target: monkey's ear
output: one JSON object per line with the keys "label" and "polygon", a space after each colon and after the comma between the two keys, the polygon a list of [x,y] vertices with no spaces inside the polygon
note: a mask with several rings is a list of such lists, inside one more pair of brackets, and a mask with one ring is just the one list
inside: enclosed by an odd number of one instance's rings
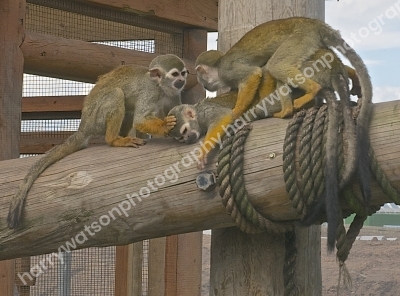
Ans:
{"label": "monkey's ear", "polygon": [[150,77],[151,79],[157,81],[158,83],[161,79],[164,73],[162,69],[157,67],[156,67],[149,69]]}
{"label": "monkey's ear", "polygon": [[205,65],[201,64],[199,65],[197,65],[195,69],[197,73],[200,73],[202,75],[206,74],[209,70],[209,67]]}
{"label": "monkey's ear", "polygon": [[190,107],[186,107],[183,111],[184,116],[189,119],[195,119],[196,117],[196,112],[194,108]]}

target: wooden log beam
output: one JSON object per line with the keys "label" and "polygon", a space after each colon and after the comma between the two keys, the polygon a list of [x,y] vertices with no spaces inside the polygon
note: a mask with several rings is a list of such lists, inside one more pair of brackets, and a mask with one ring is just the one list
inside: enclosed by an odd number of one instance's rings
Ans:
{"label": "wooden log beam", "polygon": [[173,22],[186,27],[192,27],[201,28],[210,31],[217,31],[218,9],[218,2],[211,0],[185,0],[184,5],[172,3],[168,0],[152,0],[142,1],[120,0],[115,0],[111,1],[107,0],[77,0],[79,1],[121,10],[138,14],[155,21],[160,20],[169,22]]}
{"label": "wooden log beam", "polygon": [[[99,75],[101,75],[110,71],[117,66],[124,64],[133,64],[148,67],[152,59],[156,58],[156,54],[143,52],[81,41],[58,37],[37,33],[27,32],[23,43],[21,47],[24,57],[24,73],[39,75],[91,83],[95,83]],[[185,89],[189,89],[197,85],[197,80],[194,68],[194,61],[183,59],[190,73],[186,84]]]}
{"label": "wooden log beam", "polygon": [[[230,226],[234,225],[222,205],[217,188],[210,192],[199,191],[194,183],[199,172],[194,163],[194,149],[197,145],[182,145],[173,139],[151,139],[147,145],[138,149],[122,148],[112,148],[107,146],[91,147],[72,154],[47,169],[35,182],[29,193],[21,227],[16,231],[8,229],[5,222],[10,200],[28,169],[40,156],[21,159],[8,160],[0,162],[0,259],[5,259],[54,252],[73,239],[76,245],[70,249],[98,246],[120,245],[162,236]],[[282,174],[282,145],[288,120],[270,118],[253,123],[254,127],[246,143],[244,172],[247,190],[257,209],[267,216],[278,221],[288,221],[299,217],[289,201]],[[382,169],[396,188],[400,191],[400,146],[400,100],[375,105],[370,134],[372,146]],[[390,202],[374,181],[372,187],[374,204]],[[215,171],[216,151],[214,151],[207,168]],[[126,217],[121,210],[130,206]],[[129,204],[127,193],[131,198],[136,205]],[[144,194],[140,201],[135,194]],[[274,152],[276,157],[269,157]]]}

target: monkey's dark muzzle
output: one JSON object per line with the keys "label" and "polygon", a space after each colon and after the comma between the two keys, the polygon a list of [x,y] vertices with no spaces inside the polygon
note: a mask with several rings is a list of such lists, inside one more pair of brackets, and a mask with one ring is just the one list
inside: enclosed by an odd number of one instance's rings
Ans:
{"label": "monkey's dark muzzle", "polygon": [[183,80],[179,80],[174,83],[174,84],[177,89],[181,89],[185,84],[185,81]]}

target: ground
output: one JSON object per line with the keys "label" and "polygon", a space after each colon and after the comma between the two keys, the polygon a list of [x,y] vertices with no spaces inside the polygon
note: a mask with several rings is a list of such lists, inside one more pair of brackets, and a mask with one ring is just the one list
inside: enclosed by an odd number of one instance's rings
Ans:
{"label": "ground", "polygon": [[[383,295],[387,296],[400,294],[400,230],[391,228],[364,227],[360,234],[362,239],[372,239],[367,236],[376,236],[371,240],[357,240],[354,244],[346,264],[352,279],[352,289],[347,289],[341,284],[340,295],[358,295],[362,296],[371,295]],[[327,296],[331,296],[336,295],[338,278],[339,271],[335,256],[326,252],[325,244],[323,238],[321,251],[322,285],[322,295]],[[204,235],[203,242],[203,277],[202,296],[208,296],[208,287],[210,243],[210,235]],[[322,227],[322,238],[325,233],[324,227]]]}

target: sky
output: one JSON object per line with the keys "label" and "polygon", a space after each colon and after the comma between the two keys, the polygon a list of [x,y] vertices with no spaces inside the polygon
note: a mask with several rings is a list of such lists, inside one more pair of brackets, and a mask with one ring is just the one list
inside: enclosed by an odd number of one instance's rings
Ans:
{"label": "sky", "polygon": [[[325,22],[335,29],[340,31],[343,37],[356,51],[364,61],[368,68],[372,81],[374,94],[373,99],[374,103],[386,101],[400,100],[400,0],[341,0],[337,1],[325,1]],[[210,33],[208,37],[208,49],[216,49],[217,33]],[[350,63],[343,58],[342,59],[348,65]]]}

